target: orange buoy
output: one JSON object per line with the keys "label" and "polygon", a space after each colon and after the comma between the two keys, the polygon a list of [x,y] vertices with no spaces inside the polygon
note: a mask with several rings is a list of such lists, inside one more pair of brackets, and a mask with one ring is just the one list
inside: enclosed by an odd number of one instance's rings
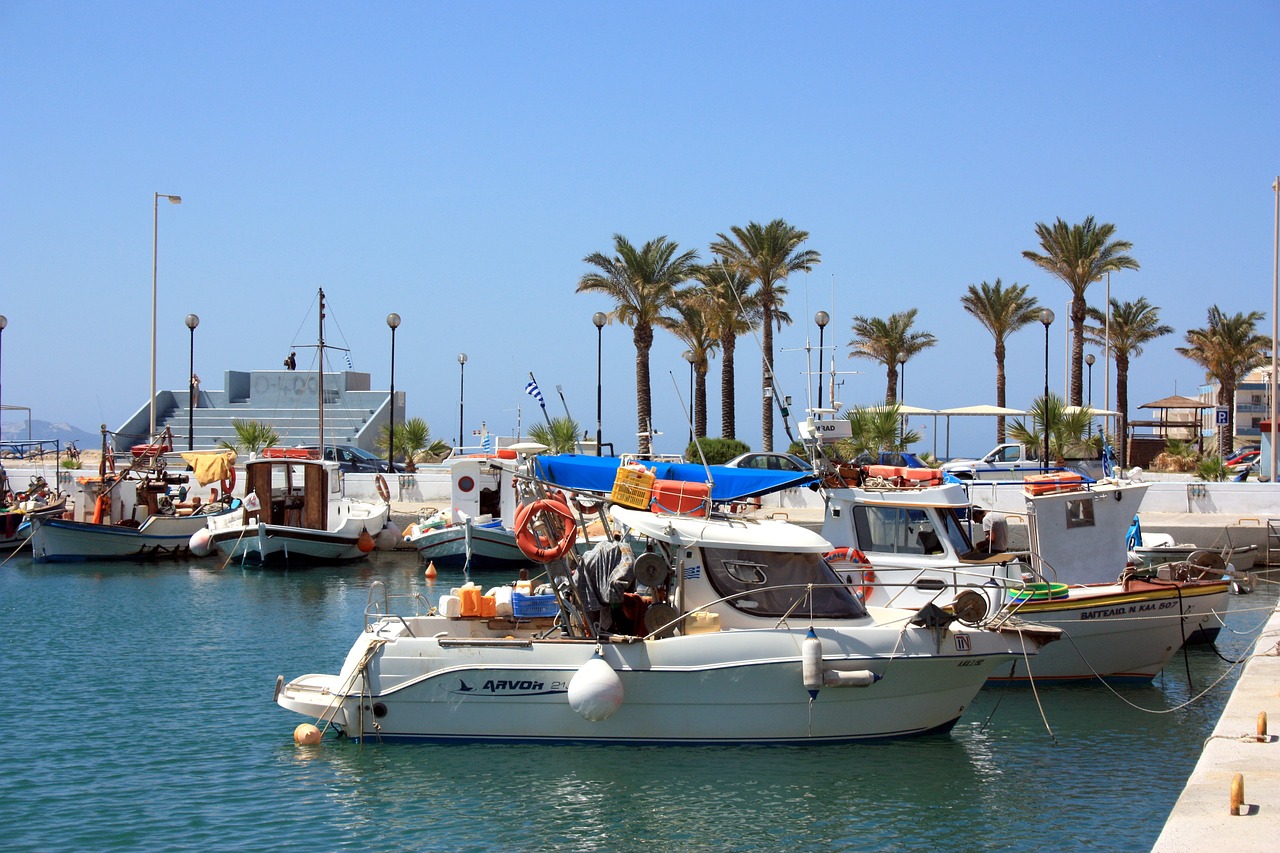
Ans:
{"label": "orange buoy", "polygon": [[357,546],[360,551],[367,554],[373,550],[375,546],[374,540],[367,530],[362,530],[357,541]]}
{"label": "orange buoy", "polygon": [[295,743],[300,746],[308,746],[319,745],[322,740],[322,734],[318,728],[314,725],[309,723],[303,723],[296,727],[294,734]]}
{"label": "orange buoy", "polygon": [[434,579],[437,575],[437,571],[433,561],[430,560],[425,570],[425,577],[429,579]]}

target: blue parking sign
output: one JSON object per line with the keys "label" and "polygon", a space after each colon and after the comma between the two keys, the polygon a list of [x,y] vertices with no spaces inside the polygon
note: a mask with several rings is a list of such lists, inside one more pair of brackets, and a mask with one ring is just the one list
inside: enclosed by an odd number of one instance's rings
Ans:
{"label": "blue parking sign", "polygon": [[1222,426],[1228,425],[1229,419],[1229,411],[1227,407],[1220,407],[1222,406],[1216,408],[1215,415],[1215,425]]}

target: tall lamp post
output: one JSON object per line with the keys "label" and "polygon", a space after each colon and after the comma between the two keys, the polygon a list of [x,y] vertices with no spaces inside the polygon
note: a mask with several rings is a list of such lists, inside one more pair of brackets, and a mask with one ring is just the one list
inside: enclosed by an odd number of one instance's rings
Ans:
{"label": "tall lamp post", "polygon": [[465,365],[467,361],[467,357],[466,353],[459,353],[458,357],[458,362],[460,366],[460,394],[459,417],[458,440],[457,445],[460,449],[463,445],[464,403],[465,375]]}
{"label": "tall lamp post", "polygon": [[683,351],[683,357],[689,364],[690,388],[690,416],[689,443],[692,444],[694,440],[694,423],[696,419],[696,402],[694,399],[694,370],[695,354],[690,350]]}
{"label": "tall lamp post", "polygon": [[594,312],[592,321],[597,330],[597,412],[596,455],[601,457],[602,451],[602,394],[601,371],[602,339],[602,329],[608,318],[604,312]]}
{"label": "tall lamp post", "polygon": [[156,411],[155,407],[156,387],[157,335],[157,269],[158,247],[158,199],[164,197],[172,204],[179,204],[183,201],[180,196],[167,194],[153,193],[153,264],[150,373],[150,425],[149,442],[156,431]]}
{"label": "tall lamp post", "polygon": [[188,436],[188,451],[194,450],[194,409],[196,405],[198,389],[196,384],[194,366],[194,333],[200,321],[198,315],[193,313],[186,316],[185,323],[190,333],[189,368],[189,413]]}
{"label": "tall lamp post", "polygon": [[390,399],[388,449],[388,473],[395,474],[394,462],[395,447],[394,440],[395,414],[395,391],[394,378],[395,356],[395,333],[401,321],[400,316],[394,312],[387,315],[386,322],[391,331],[390,370]]}
{"label": "tall lamp post", "polygon": [[[896,361],[899,366],[899,388],[898,401],[900,405],[905,404],[905,367],[908,357],[905,353],[899,353],[896,357]],[[900,415],[900,444],[905,436],[905,415]]]}
{"label": "tall lamp post", "polygon": [[1087,374],[1088,380],[1087,389],[1087,395],[1088,407],[1092,410],[1092,367],[1095,362],[1095,357],[1091,352],[1085,355],[1084,360],[1088,368]]}
{"label": "tall lamp post", "polygon": [[817,408],[823,408],[823,370],[822,370],[824,355],[824,333],[825,327],[829,322],[830,318],[828,313],[824,311],[818,311],[815,315],[814,320],[819,329],[819,368],[818,403]]}
{"label": "tall lamp post", "polygon": [[1048,374],[1049,344],[1049,329],[1055,318],[1054,312],[1048,308],[1043,308],[1039,315],[1040,322],[1044,325],[1045,331],[1044,385],[1044,396],[1042,406],[1042,426],[1044,434],[1042,465],[1042,470],[1047,470],[1049,453],[1049,446],[1048,399],[1049,395]]}

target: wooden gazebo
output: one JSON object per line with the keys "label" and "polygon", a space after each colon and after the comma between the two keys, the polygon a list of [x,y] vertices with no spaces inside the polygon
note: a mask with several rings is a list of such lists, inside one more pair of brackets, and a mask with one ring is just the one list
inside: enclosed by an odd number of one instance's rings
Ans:
{"label": "wooden gazebo", "polygon": [[[1140,405],[1139,409],[1156,410],[1159,418],[1150,420],[1132,420],[1128,422],[1127,444],[1128,448],[1127,461],[1129,465],[1149,466],[1152,460],[1163,451],[1172,430],[1189,430],[1196,441],[1198,450],[1203,453],[1203,431],[1199,412],[1215,407],[1198,399],[1174,395]],[[1172,418],[1170,413],[1193,411],[1191,420]],[[1149,428],[1155,430],[1152,436],[1138,436],[1134,434],[1135,428]]]}

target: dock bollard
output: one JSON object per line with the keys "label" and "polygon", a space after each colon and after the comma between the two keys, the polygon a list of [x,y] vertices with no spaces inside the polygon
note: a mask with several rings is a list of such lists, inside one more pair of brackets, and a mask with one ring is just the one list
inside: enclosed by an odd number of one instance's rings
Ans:
{"label": "dock bollard", "polygon": [[1244,782],[1242,774],[1236,773],[1232,779],[1230,789],[1230,815],[1237,816],[1242,814],[1244,799]]}
{"label": "dock bollard", "polygon": [[1267,713],[1264,711],[1258,713],[1257,722],[1257,728],[1256,737],[1258,742],[1268,742],[1269,740],[1267,721]]}

